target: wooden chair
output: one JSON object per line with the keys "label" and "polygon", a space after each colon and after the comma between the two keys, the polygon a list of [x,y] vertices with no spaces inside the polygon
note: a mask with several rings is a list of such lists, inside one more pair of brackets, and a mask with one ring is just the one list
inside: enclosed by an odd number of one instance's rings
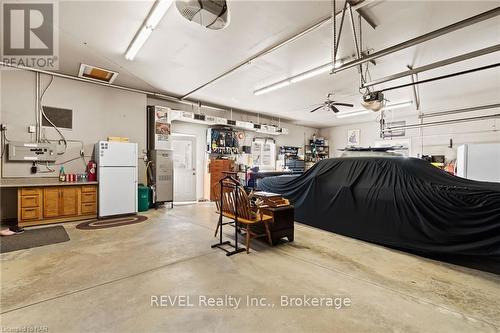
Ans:
{"label": "wooden chair", "polygon": [[[246,233],[246,252],[249,253],[250,243],[251,239],[260,237],[267,236],[269,244],[272,245],[272,241],[268,223],[272,221],[272,216],[266,215],[262,213],[259,207],[253,207],[250,199],[242,186],[239,186],[227,184],[228,186],[223,186],[222,199],[221,201],[221,196],[220,183],[219,183],[212,187],[213,196],[216,200],[217,213],[220,213],[222,208],[222,215],[227,218],[234,220],[236,220],[236,214],[238,224],[234,227],[244,229]],[[259,223],[263,223],[265,228],[265,234],[258,234],[252,231],[251,226]],[[216,237],[221,223],[223,222],[219,219],[215,233]],[[237,212],[235,211],[235,207],[237,207]],[[224,224],[229,224],[229,222]]]}
{"label": "wooden chair", "polygon": [[[216,211],[219,216],[220,216],[221,206],[221,186],[220,182],[218,182],[211,188],[212,194],[212,199],[213,197],[216,204]],[[225,182],[225,186],[223,188],[224,193],[223,196],[227,196],[226,192],[227,193],[234,191],[233,186],[234,185],[229,182]],[[218,233],[220,225],[223,224],[226,225],[231,223],[232,222],[222,223],[221,218],[221,217],[220,217],[213,237],[217,237],[217,233]],[[224,198],[224,202],[228,201],[226,200],[228,199]],[[227,210],[226,208],[225,211]]]}

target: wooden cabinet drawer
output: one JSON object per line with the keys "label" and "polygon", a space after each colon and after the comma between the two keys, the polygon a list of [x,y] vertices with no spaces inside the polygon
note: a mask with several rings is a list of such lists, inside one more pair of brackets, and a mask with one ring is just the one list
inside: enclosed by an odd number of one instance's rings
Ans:
{"label": "wooden cabinet drawer", "polygon": [[82,203],[81,208],[81,213],[84,214],[95,214],[97,210],[96,209],[97,206],[95,202],[93,203]]}
{"label": "wooden cabinet drawer", "polygon": [[85,185],[81,186],[81,191],[84,192],[96,192],[97,190],[97,186],[95,185]]}
{"label": "wooden cabinet drawer", "polygon": [[95,203],[96,201],[96,192],[82,192],[81,195],[81,202],[84,203]]}
{"label": "wooden cabinet drawer", "polygon": [[21,195],[39,195],[41,191],[41,189],[39,188],[21,188],[20,191],[21,191]]}
{"label": "wooden cabinet drawer", "polygon": [[24,220],[34,220],[39,219],[41,218],[40,209],[38,208],[22,208],[21,211],[21,219]]}
{"label": "wooden cabinet drawer", "polygon": [[23,208],[38,207],[40,204],[40,197],[37,193],[37,195],[25,195],[21,196],[21,207]]}

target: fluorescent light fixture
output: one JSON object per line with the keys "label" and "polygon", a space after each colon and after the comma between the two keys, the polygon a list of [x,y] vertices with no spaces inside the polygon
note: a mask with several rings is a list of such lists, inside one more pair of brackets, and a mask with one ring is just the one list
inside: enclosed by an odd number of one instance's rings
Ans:
{"label": "fluorescent light fixture", "polygon": [[254,95],[259,95],[275,90],[279,89],[286,86],[290,85],[290,80],[285,80],[279,82],[260,89],[254,91]]}
{"label": "fluorescent light fixture", "polygon": [[155,6],[147,19],[146,24],[146,26],[148,26],[152,28],[152,29],[156,28],[156,27],[168,10],[172,4],[174,0],[157,0]]}
{"label": "fluorescent light fixture", "polygon": [[[374,113],[374,112],[367,110],[358,110],[356,111],[344,112],[335,114],[337,115],[335,116],[340,119],[356,116],[363,115],[370,113]],[[379,111],[386,110],[384,111],[390,110],[397,109],[409,106],[413,104],[413,101],[404,101],[406,102],[401,102],[389,104],[384,107]]]}
{"label": "fluorescent light fixture", "polygon": [[330,72],[332,67],[331,64],[327,64],[305,72],[295,76],[290,79],[291,83],[296,83],[313,77],[319,75],[323,73]]}
{"label": "fluorescent light fixture", "polygon": [[365,110],[359,110],[357,111],[345,112],[336,114],[336,117],[340,119],[356,116],[367,114],[372,112],[371,111]]}
{"label": "fluorescent light fixture", "polygon": [[[281,88],[289,85],[292,83],[296,83],[319,75],[327,72],[331,72],[332,68],[331,62],[326,64],[322,65],[309,70],[303,72],[293,76],[256,90],[254,91],[254,95],[259,95]],[[337,68],[341,66],[344,63],[355,58],[349,57],[336,62],[334,67]]]}
{"label": "fluorescent light fixture", "polygon": [[409,106],[413,104],[413,101],[404,101],[406,102],[401,102],[389,104],[385,106],[382,110],[388,111],[386,110],[392,110],[402,108]]}
{"label": "fluorescent light fixture", "polygon": [[134,39],[130,46],[125,55],[125,58],[130,61],[133,60],[138,52],[142,47],[147,39],[148,39],[152,32],[152,30],[144,27],[139,32]]}
{"label": "fluorescent light fixture", "polygon": [[156,0],[154,6],[139,31],[135,36],[128,48],[125,55],[125,58],[130,61],[134,59],[137,54],[158,24],[172,4],[174,0]]}

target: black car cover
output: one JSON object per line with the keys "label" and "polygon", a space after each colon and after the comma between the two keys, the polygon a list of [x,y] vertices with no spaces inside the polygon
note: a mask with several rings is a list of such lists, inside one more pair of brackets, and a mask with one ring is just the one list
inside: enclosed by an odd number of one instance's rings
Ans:
{"label": "black car cover", "polygon": [[426,256],[500,273],[500,183],[478,182],[454,176],[443,171],[420,159],[397,157],[353,157],[321,160],[301,176],[285,176],[271,177],[260,180],[259,189],[281,194],[292,202],[295,207],[296,220],[305,224],[344,235]]}

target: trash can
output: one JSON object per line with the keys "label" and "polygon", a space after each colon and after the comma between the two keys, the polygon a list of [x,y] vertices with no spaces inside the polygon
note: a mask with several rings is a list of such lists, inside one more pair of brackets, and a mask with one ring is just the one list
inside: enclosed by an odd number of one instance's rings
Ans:
{"label": "trash can", "polygon": [[149,188],[139,183],[138,188],[138,211],[140,212],[147,211],[149,208]]}

